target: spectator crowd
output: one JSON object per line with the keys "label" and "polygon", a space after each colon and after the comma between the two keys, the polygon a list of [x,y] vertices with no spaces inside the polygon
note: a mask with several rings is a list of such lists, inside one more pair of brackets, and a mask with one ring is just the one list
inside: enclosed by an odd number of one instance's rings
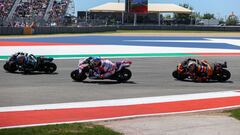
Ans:
{"label": "spectator crowd", "polygon": [[17,7],[15,13],[14,12],[14,17],[22,17],[28,19],[35,17],[39,18],[43,18],[49,2],[49,0],[21,0],[21,1]]}
{"label": "spectator crowd", "polygon": [[0,17],[1,19],[5,19],[8,15],[11,9],[14,4],[15,0],[0,0]]}
{"label": "spectator crowd", "polygon": [[[46,20],[46,25],[49,26],[52,24],[56,25],[54,26],[61,25],[62,23],[65,15],[69,4],[69,0],[20,0],[19,4],[17,5],[10,22],[8,22],[9,26],[20,27],[24,27],[34,22],[37,22],[44,19],[45,14],[49,14],[49,17],[47,21]],[[16,0],[0,0],[0,18],[1,22],[6,19],[15,3]],[[52,8],[47,12],[47,9],[51,1],[52,2],[53,2]]]}
{"label": "spectator crowd", "polygon": [[51,23],[52,24],[59,25],[62,21],[64,18],[64,16],[66,13],[69,2],[69,0],[55,0],[53,4],[53,6],[50,12],[49,13],[50,15],[49,20]]}

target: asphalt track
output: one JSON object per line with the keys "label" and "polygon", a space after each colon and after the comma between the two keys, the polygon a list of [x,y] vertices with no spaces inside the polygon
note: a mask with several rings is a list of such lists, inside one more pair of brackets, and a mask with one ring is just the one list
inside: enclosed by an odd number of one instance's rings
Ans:
{"label": "asphalt track", "polygon": [[[148,58],[128,58],[133,61],[133,65],[130,68],[133,73],[132,79],[127,83],[117,83],[114,81],[99,81],[89,80],[89,79],[82,83],[72,81],[70,77],[70,72],[75,68],[78,63],[78,60],[54,60],[58,67],[57,73],[51,75],[43,74],[24,75],[17,73],[13,74],[5,72],[1,67],[0,70],[0,107],[12,106],[41,104],[60,103],[72,102],[89,101],[127,98],[148,97],[157,96],[174,95],[196,93],[239,90],[240,88],[240,57],[236,56],[224,56],[220,57],[196,57],[202,59],[207,59],[211,62],[222,62],[227,61],[232,76],[229,81],[222,83],[217,82],[203,83],[197,83],[186,81],[178,81],[172,78],[171,73],[176,67],[177,63],[181,62],[185,57],[170,57]],[[0,65],[2,68],[4,61],[0,61]],[[119,59],[111,59],[115,61]]]}

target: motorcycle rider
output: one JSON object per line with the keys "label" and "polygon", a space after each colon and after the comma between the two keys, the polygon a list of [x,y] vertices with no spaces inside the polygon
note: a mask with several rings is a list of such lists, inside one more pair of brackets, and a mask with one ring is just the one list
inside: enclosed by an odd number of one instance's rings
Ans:
{"label": "motorcycle rider", "polygon": [[96,77],[94,78],[99,78],[103,79],[108,78],[115,73],[116,67],[116,65],[114,63],[107,59],[103,59],[100,57],[93,57],[91,61],[94,68],[94,72],[95,71],[93,75],[94,75],[93,78]]}
{"label": "motorcycle rider", "polygon": [[187,59],[182,62],[183,63],[178,64],[178,71],[179,73],[183,72],[187,72],[188,68],[188,64],[192,62],[198,64],[200,63],[198,59],[190,58]]}
{"label": "motorcycle rider", "polygon": [[16,59],[16,63],[20,66],[21,69],[22,67],[22,70],[28,72],[26,71],[30,71],[36,68],[37,64],[37,58],[32,54],[25,53],[21,52],[22,53],[16,53],[17,55]]}
{"label": "motorcycle rider", "polygon": [[24,55],[24,53],[22,52],[18,52],[12,55],[11,56],[9,59],[9,61],[13,62],[17,62],[17,56],[20,55]]}
{"label": "motorcycle rider", "polygon": [[190,58],[184,61],[180,64],[179,63],[178,70],[179,72],[183,72],[183,71],[188,73],[191,76],[189,77],[195,81],[206,81],[211,78],[211,77],[213,73],[213,69],[209,62],[206,60],[200,60],[192,58]]}
{"label": "motorcycle rider", "polygon": [[91,65],[91,61],[93,57],[89,57],[83,60],[79,60],[79,62],[78,66],[81,67],[86,64],[88,64],[90,66]]}

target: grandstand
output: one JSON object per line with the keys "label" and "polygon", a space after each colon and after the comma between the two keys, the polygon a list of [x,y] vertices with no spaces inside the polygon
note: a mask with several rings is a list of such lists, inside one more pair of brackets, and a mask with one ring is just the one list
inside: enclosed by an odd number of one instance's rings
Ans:
{"label": "grandstand", "polygon": [[64,16],[66,16],[69,12],[69,8],[75,10],[73,9],[74,5],[73,0],[6,0],[0,0],[0,18],[1,22],[0,25],[5,26],[23,27],[27,25],[31,25],[33,22],[37,22],[37,25],[44,26],[57,25],[61,25],[63,22]]}

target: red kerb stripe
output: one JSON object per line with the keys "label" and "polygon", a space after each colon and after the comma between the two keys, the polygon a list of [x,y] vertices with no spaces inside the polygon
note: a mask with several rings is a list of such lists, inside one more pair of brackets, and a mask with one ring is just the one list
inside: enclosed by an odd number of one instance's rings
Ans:
{"label": "red kerb stripe", "polygon": [[0,41],[0,46],[55,46],[66,45],[70,45],[68,44],[73,45],[95,45],[93,44],[82,44],[70,43],[72,44],[68,43],[69,44],[65,43],[56,43],[40,42],[23,42],[7,41]]}
{"label": "red kerb stripe", "polygon": [[33,111],[29,111],[7,112],[0,112],[0,127],[15,126],[24,125],[39,124],[52,123],[63,122],[78,121],[110,118],[128,116],[138,115],[163,113],[178,112],[190,111],[207,109],[214,108],[219,108],[223,107],[240,105],[240,95],[235,97],[218,98],[210,99],[193,100],[185,101],[170,102],[162,103],[144,104],[138,105],[120,106],[104,107],[84,108],[62,109],[47,110]]}
{"label": "red kerb stripe", "polygon": [[230,53],[226,52],[227,53],[190,53],[193,54],[204,56],[240,56],[240,52],[228,52]]}

